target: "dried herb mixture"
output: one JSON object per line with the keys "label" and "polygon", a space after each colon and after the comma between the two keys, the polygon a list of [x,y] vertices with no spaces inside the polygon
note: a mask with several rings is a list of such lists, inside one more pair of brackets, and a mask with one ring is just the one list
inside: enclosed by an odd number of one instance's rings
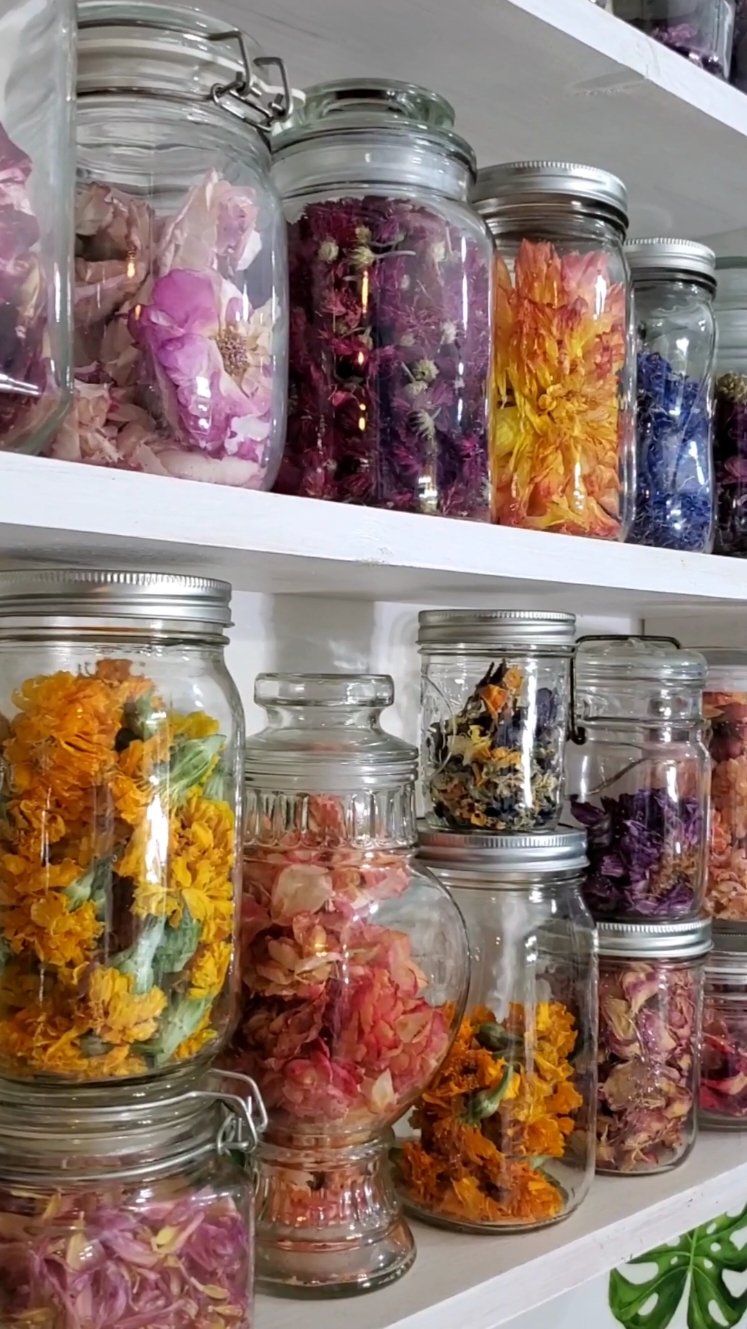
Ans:
{"label": "dried herb mixture", "polygon": [[711,831],[706,903],[716,919],[747,920],[747,692],[705,692],[704,697],[705,716],[710,720],[709,746],[712,764],[711,797]]}

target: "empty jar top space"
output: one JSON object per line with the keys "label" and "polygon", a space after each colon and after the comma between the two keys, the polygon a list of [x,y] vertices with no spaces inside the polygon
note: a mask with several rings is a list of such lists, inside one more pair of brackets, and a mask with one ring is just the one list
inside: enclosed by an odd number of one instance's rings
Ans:
{"label": "empty jar top space", "polygon": [[522,650],[547,650],[551,653],[571,653],[573,649],[576,620],[575,615],[569,613],[514,610],[448,610],[422,610],[419,615],[418,644],[421,654],[445,652],[452,653],[468,652],[473,649],[489,653],[494,649],[506,650],[515,647]]}

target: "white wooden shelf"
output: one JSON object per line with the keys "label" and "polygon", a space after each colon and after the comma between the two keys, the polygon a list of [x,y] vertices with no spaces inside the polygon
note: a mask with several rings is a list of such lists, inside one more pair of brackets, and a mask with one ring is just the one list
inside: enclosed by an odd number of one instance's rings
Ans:
{"label": "white wooden shelf", "polygon": [[666,1174],[645,1178],[597,1178],[583,1206],[564,1223],[537,1232],[503,1237],[464,1236],[414,1224],[419,1255],[413,1268],[399,1283],[351,1302],[326,1301],[307,1304],[259,1297],[256,1329],[351,1329],[433,1329],[498,1329],[518,1314],[541,1305],[641,1253],[723,1213],[743,1208],[747,1194],[747,1162],[743,1146],[734,1134],[702,1134],[690,1159],[680,1168]]}

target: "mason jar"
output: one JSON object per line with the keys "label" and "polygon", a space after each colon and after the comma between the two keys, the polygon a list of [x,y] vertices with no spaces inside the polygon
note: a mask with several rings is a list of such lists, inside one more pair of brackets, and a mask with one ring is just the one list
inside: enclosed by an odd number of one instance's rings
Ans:
{"label": "mason jar", "polygon": [[577,1208],[588,1192],[594,1170],[597,992],[596,935],[579,889],[587,863],[584,832],[570,830],[511,836],[433,830],[421,825],[419,859],[452,894],[466,920],[472,969],[467,1008],[448,1056],[415,1106],[408,1136],[399,1142],[394,1154],[395,1176],[408,1211],[425,1221],[463,1231],[495,1231],[538,1227],[560,1220]]}
{"label": "mason jar", "polygon": [[714,533],[714,487],[712,457],[713,406],[716,338],[713,298],[716,289],[714,253],[705,246],[688,240],[654,239],[634,241],[625,248],[634,284],[637,337],[636,487],[632,505],[632,525],[627,538],[630,543],[707,553],[711,551]]}
{"label": "mason jar", "polygon": [[714,454],[716,497],[716,536],[714,553],[747,557],[747,258],[727,258],[716,260],[718,288],[715,304],[718,338],[716,373],[714,436]]}
{"label": "mason jar", "polygon": [[426,610],[419,614],[418,644],[421,657],[421,756],[423,793],[429,824],[452,830],[527,831],[555,825],[559,817],[563,798],[563,755],[569,711],[571,661],[574,653],[575,615],[524,611]]}
{"label": "mason jar", "polygon": [[703,1039],[699,1107],[699,1123],[706,1128],[744,1130],[747,1126],[747,922],[725,923],[713,921],[713,950],[706,962],[703,1022]]}
{"label": "mason jar", "polygon": [[613,0],[614,13],[662,44],[679,53],[698,66],[723,79],[729,76],[734,32],[735,0]]}
{"label": "mason jar", "polygon": [[307,89],[305,101],[274,136],[274,179],[283,200],[288,224],[291,312],[289,425],[283,462],[276,488],[281,492],[398,510],[488,520],[487,385],[490,350],[490,237],[467,203],[476,165],[472,149],[453,131],[454,110],[443,98],[425,89],[375,78],[326,82]]}
{"label": "mason jar", "polygon": [[47,444],[69,407],[71,390],[70,283],[71,279],[74,133],[72,87],[75,63],[75,11],[73,0],[0,0],[0,156],[3,160],[0,187],[0,305],[3,309],[0,336],[0,449],[36,454]]}
{"label": "mason jar", "polygon": [[68,1088],[4,1084],[0,1114],[0,1307],[3,1329],[69,1324],[77,1329],[98,1329],[104,1325],[176,1326],[187,1329],[251,1329],[253,1322],[253,1182],[240,1160],[254,1148],[263,1108],[246,1077],[211,1076],[209,1080],[177,1078],[140,1087]]}
{"label": "mason jar", "polygon": [[284,81],[281,62],[261,55],[247,36],[198,11],[147,0],[82,0],[78,10],[80,31],[77,103],[77,197],[75,213],[75,406],[50,448],[50,455],[68,460],[253,489],[271,488],[283,447],[287,383],[287,263],[282,209],[270,180],[269,125],[288,103],[284,93],[277,100],[259,75],[272,65]]}
{"label": "mason jar", "polygon": [[0,736],[3,817],[0,823],[0,1075],[27,1080],[103,1081],[154,1076],[210,1057],[221,1047],[235,1014],[234,970],[241,817],[242,709],[223,657],[230,612],[230,586],[198,577],[65,569],[0,574]]}
{"label": "mason jar", "polygon": [[471,198],[494,236],[493,357],[490,402],[490,459],[493,521],[505,525],[617,540],[627,535],[629,495],[632,491],[635,435],[633,400],[635,369],[631,284],[623,247],[628,225],[627,196],[623,183],[605,170],[565,163],[517,162],[481,169]]}
{"label": "mason jar", "polygon": [[596,1168],[598,1172],[630,1175],[668,1171],[685,1160],[695,1144],[700,1067],[704,965],[711,946],[711,920],[703,914],[695,918],[665,922],[615,922],[607,920],[598,924],[599,952],[599,1047]]}
{"label": "mason jar", "polygon": [[697,915],[703,905],[707,869],[710,762],[704,736],[703,693],[706,669],[705,659],[669,638],[604,636],[579,639],[576,661],[576,711],[572,742],[567,748],[567,775],[572,817],[587,830],[590,868],[585,885],[585,899],[595,919],[669,919]]}
{"label": "mason jar", "polygon": [[707,883],[706,906],[717,921],[734,922],[747,926],[747,652],[722,648],[710,648],[705,653],[708,669],[704,701],[711,761],[711,806],[710,851]]}

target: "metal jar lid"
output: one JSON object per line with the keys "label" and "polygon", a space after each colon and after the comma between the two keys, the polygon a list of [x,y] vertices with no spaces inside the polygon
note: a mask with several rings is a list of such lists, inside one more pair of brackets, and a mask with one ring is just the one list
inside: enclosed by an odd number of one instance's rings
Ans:
{"label": "metal jar lid", "polygon": [[571,613],[510,610],[449,610],[426,610],[419,613],[418,645],[422,654],[431,651],[457,654],[474,648],[489,653],[496,649],[546,650],[550,653],[573,653],[576,619]]}
{"label": "metal jar lid", "polygon": [[604,921],[597,924],[600,957],[635,959],[676,959],[697,958],[705,955],[712,949],[712,933],[710,916],[704,914],[691,919],[666,922],[622,922]]}
{"label": "metal jar lid", "polygon": [[600,168],[565,162],[535,161],[520,161],[494,165],[480,170],[471,195],[472,204],[492,229],[504,223],[535,216],[546,216],[553,210],[568,211],[611,222],[624,233],[628,224],[627,190],[621,180],[613,174]]}
{"label": "metal jar lid", "polygon": [[491,889],[512,888],[542,884],[549,885],[554,880],[580,877],[588,866],[585,831],[562,827],[554,831],[516,834],[492,834],[480,832],[458,833],[431,828],[425,820],[418,825],[418,859],[448,885],[464,879],[464,884]]}
{"label": "metal jar lid", "polygon": [[199,577],[145,572],[70,569],[0,572],[0,639],[9,639],[32,628],[59,627],[67,622],[73,630],[78,623],[100,621],[141,629],[144,624],[156,634],[185,634],[222,639],[222,629],[231,625],[230,609],[231,587],[227,582]]}
{"label": "metal jar lid", "polygon": [[704,285],[713,293],[716,289],[716,260],[714,252],[704,244],[687,240],[657,237],[630,241],[624,249],[634,280],[665,278],[696,281]]}

